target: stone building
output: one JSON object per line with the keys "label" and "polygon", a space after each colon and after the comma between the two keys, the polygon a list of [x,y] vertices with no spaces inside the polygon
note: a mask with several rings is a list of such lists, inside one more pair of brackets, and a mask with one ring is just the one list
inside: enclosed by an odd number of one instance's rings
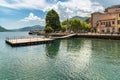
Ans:
{"label": "stone building", "polygon": [[111,7],[106,8],[104,12],[103,13],[99,12],[92,13],[91,16],[91,26],[95,28],[96,28],[97,32],[102,33],[120,33],[120,5],[116,5]]}

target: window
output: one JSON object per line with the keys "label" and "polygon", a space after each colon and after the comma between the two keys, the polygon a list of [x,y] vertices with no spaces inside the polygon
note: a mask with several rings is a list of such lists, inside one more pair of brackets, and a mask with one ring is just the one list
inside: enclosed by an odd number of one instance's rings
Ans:
{"label": "window", "polygon": [[106,22],[106,27],[110,27],[111,26],[111,22]]}
{"label": "window", "polygon": [[111,22],[109,22],[109,28],[111,26]]}
{"label": "window", "polygon": [[106,22],[106,28],[108,26],[108,22]]}
{"label": "window", "polygon": [[119,16],[120,18],[120,13]]}
{"label": "window", "polygon": [[112,24],[115,24],[114,20],[113,22],[112,20]]}
{"label": "window", "polygon": [[105,25],[105,22],[101,22],[101,25]]}
{"label": "window", "polygon": [[120,20],[118,20],[117,23],[120,24]]}
{"label": "window", "polygon": [[105,26],[105,21],[104,24]]}

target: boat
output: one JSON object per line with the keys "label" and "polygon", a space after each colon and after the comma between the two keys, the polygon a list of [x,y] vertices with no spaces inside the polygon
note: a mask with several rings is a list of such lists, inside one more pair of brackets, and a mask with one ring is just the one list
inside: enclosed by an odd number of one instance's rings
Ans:
{"label": "boat", "polygon": [[28,34],[32,35],[36,35],[39,31],[37,30],[31,30],[31,32],[30,30]]}

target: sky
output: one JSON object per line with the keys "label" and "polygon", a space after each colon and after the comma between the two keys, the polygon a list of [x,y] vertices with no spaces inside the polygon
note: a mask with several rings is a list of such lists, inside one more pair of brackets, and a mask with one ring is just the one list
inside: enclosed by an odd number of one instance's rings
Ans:
{"label": "sky", "polygon": [[118,5],[120,4],[120,0],[0,0],[0,26],[3,26],[4,28],[11,29],[15,29],[24,27],[28,26],[39,25],[44,26],[45,24],[45,17],[48,11],[52,9],[56,10],[58,13],[60,17],[60,21],[63,21],[69,18],[76,16],[86,17],[90,17],[90,15],[91,13],[100,11],[100,12],[104,11],[104,9],[113,5]]}

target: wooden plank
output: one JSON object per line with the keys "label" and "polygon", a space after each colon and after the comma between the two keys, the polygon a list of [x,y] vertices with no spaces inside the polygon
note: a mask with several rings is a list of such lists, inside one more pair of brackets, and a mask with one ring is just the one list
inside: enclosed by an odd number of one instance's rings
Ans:
{"label": "wooden plank", "polygon": [[14,47],[21,46],[35,45],[40,44],[53,42],[55,40],[59,39],[63,39],[71,37],[77,35],[75,34],[71,34],[64,36],[60,37],[56,37],[51,39],[52,38],[26,38],[16,39],[12,39],[8,38],[6,41],[6,43]]}
{"label": "wooden plank", "polygon": [[22,46],[33,45],[41,44],[45,43],[49,43],[55,40],[48,38],[29,38],[27,39],[10,39],[6,40],[6,43],[14,47],[18,46]]}

